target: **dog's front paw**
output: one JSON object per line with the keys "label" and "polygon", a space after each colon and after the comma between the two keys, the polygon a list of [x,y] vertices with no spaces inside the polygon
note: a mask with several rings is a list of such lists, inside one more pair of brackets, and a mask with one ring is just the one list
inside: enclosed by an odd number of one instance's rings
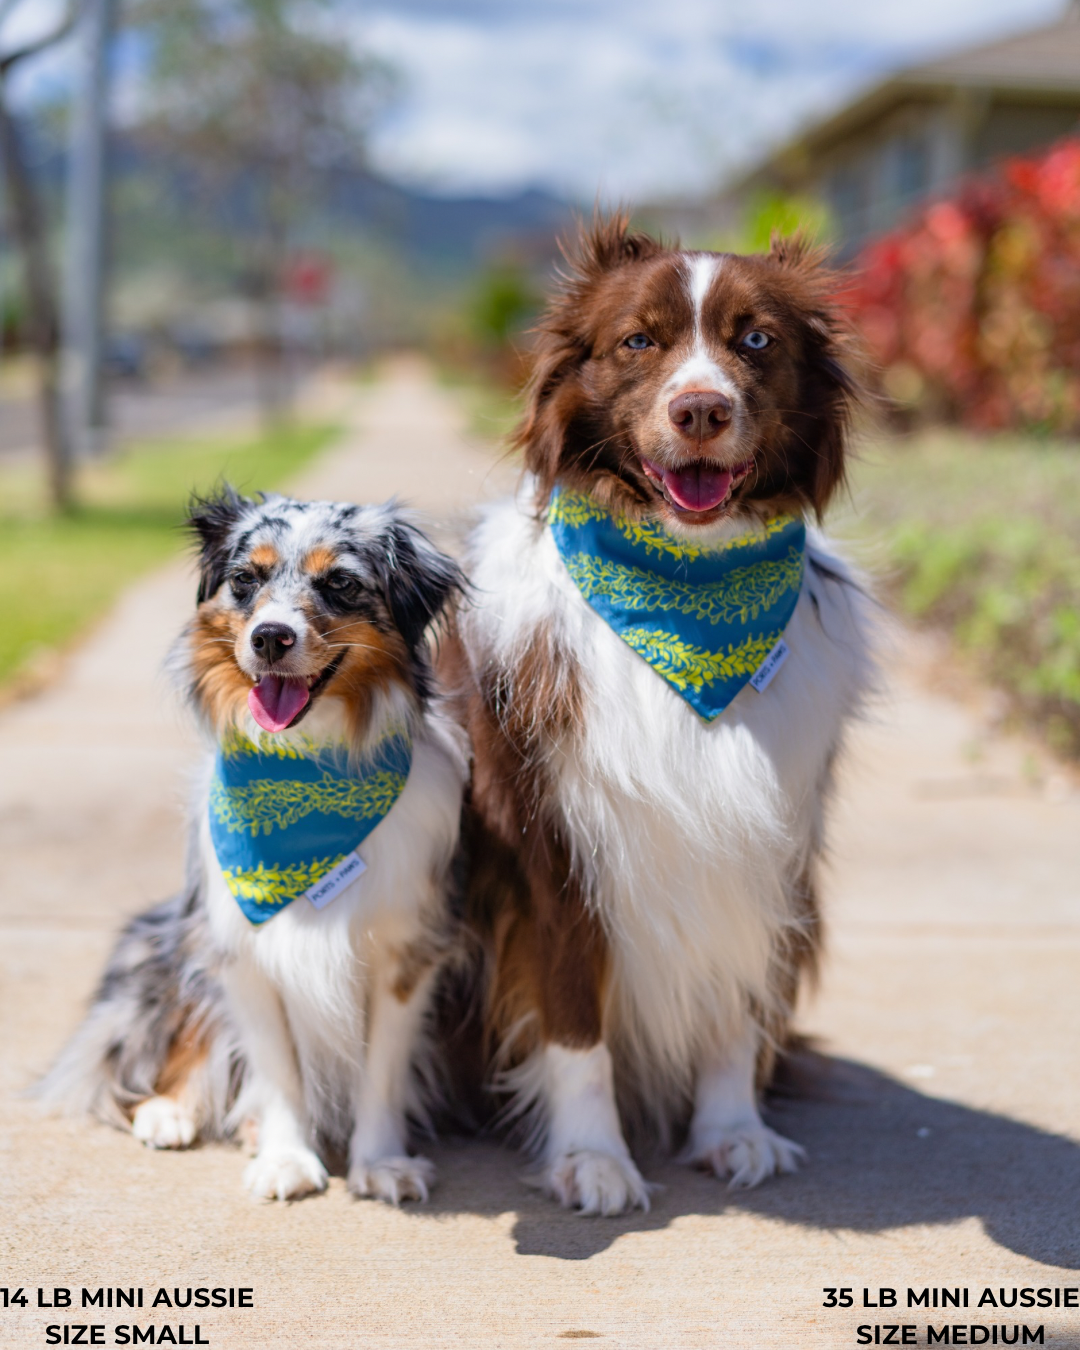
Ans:
{"label": "dog's front paw", "polygon": [[427,1201],[435,1176],[435,1166],[424,1157],[392,1156],[373,1162],[354,1162],[350,1167],[348,1175],[348,1188],[354,1196],[377,1198],[398,1206],[404,1200]]}
{"label": "dog's front paw", "polygon": [[806,1157],[805,1149],[770,1129],[760,1121],[752,1121],[709,1133],[708,1139],[691,1147],[686,1161],[710,1171],[720,1178],[729,1178],[729,1188],[753,1188],[768,1177],[778,1173],[793,1173]]}
{"label": "dog's front paw", "polygon": [[261,1199],[289,1200],[326,1189],[329,1177],[320,1159],[311,1150],[301,1147],[269,1150],[256,1156],[245,1169],[244,1184],[254,1197]]}
{"label": "dog's front paw", "polygon": [[189,1147],[195,1140],[197,1132],[196,1122],[190,1112],[178,1102],[166,1096],[156,1096],[144,1100],[135,1110],[132,1121],[132,1134],[148,1147],[159,1149],[181,1149]]}
{"label": "dog's front paw", "polygon": [[581,1214],[613,1216],[637,1207],[647,1211],[649,1207],[649,1188],[631,1160],[592,1150],[580,1150],[563,1154],[547,1165],[539,1180],[543,1190],[567,1208],[576,1208]]}

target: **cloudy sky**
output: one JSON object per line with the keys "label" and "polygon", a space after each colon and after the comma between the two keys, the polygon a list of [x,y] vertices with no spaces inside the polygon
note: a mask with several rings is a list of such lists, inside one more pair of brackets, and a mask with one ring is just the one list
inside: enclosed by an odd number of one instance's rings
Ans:
{"label": "cloudy sky", "polygon": [[500,192],[536,184],[590,201],[596,196],[637,200],[704,189],[806,118],[833,106],[866,82],[899,65],[1048,21],[1061,12],[1064,0],[779,0],[365,0],[344,0],[354,37],[390,60],[404,76],[403,96],[376,131],[374,151],[377,164],[390,174],[442,190]]}
{"label": "cloudy sky", "polygon": [[[713,189],[723,177],[806,120],[842,102],[861,86],[900,65],[1047,22],[1063,11],[1065,0],[333,0],[342,37],[385,57],[402,75],[400,97],[374,130],[373,157],[378,168],[396,178],[447,193],[510,193],[533,185],[589,202],[594,199],[638,201]],[[50,22],[64,0],[0,0],[0,46]],[[70,53],[58,52],[35,67],[34,83],[63,77]]]}

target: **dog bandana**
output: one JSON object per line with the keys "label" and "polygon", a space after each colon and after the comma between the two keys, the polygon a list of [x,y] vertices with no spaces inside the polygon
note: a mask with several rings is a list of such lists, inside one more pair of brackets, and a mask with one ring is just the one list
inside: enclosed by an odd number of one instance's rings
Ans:
{"label": "dog bandana", "polygon": [[780,515],[760,530],[718,545],[702,546],[675,537],[655,523],[612,514],[586,494],[556,489],[546,518],[557,548],[580,594],[608,625],[707,721],[715,720],[748,682],[763,692],[788,653],[781,637],[798,601],[804,567],[805,527],[801,519]]}
{"label": "dog bandana", "polygon": [[386,816],[404,789],[411,765],[411,741],[406,732],[399,730],[388,734],[360,764],[350,764],[346,746],[261,735],[256,742],[234,730],[220,744],[210,791],[209,810],[211,838],[229,890],[250,922],[260,925],[302,895],[320,909],[366,869],[355,849]]}

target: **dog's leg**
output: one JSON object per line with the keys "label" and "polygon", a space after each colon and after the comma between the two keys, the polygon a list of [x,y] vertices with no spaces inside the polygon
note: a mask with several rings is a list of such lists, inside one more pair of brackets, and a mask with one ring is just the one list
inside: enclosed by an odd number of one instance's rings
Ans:
{"label": "dog's leg", "polygon": [[210,1093],[208,1061],[211,1049],[205,1027],[194,1025],[192,1013],[186,1010],[179,1032],[175,1035],[157,1080],[155,1095],[140,1102],[132,1116],[132,1134],[149,1147],[163,1149],[182,1149],[191,1146],[199,1134]]}
{"label": "dog's leg", "polygon": [[713,1054],[700,1066],[695,1093],[695,1105],[688,1144],[682,1160],[712,1171],[719,1177],[730,1177],[730,1187],[751,1187],[777,1172],[794,1172],[805,1153],[802,1148],[768,1128],[760,1118],[755,1087],[755,1072],[759,1036],[754,1028],[749,1026],[726,1052]]}
{"label": "dog's leg", "polygon": [[649,1208],[648,1188],[631,1158],[621,1130],[615,1099],[611,1055],[602,1041],[584,1050],[549,1042],[540,1050],[543,1099],[547,1120],[542,1187],[567,1207],[575,1207],[583,1214],[616,1215],[634,1207]]}
{"label": "dog's leg", "polygon": [[410,988],[401,987],[392,964],[387,975],[380,961],[378,975],[373,975],[369,1008],[368,1043],[363,1069],[357,1080],[354,1098],[355,1123],[350,1143],[348,1185],[354,1196],[379,1198],[397,1204],[406,1199],[427,1200],[435,1169],[426,1158],[407,1155],[405,1115],[413,1055],[435,972],[430,971]]}
{"label": "dog's leg", "polygon": [[537,1061],[525,1068],[538,1073],[533,1085],[546,1128],[541,1183],[544,1190],[565,1205],[586,1214],[614,1215],[636,1207],[649,1208],[649,1190],[631,1157],[621,1129],[615,1096],[611,1055],[603,1039],[602,1005],[607,963],[606,943],[599,923],[586,908],[576,879],[569,875],[557,904],[538,907],[548,921],[539,921],[528,941],[534,955],[533,980],[538,991],[542,1039]]}
{"label": "dog's leg", "polygon": [[196,1118],[189,1102],[182,1096],[168,1096],[159,1094],[144,1100],[136,1107],[132,1119],[132,1134],[148,1147],[160,1149],[184,1149],[194,1144],[198,1131]]}
{"label": "dog's leg", "polygon": [[[606,937],[572,862],[567,836],[540,807],[548,789],[536,773],[550,746],[574,729],[578,698],[575,669],[546,629],[537,633],[529,653],[519,655],[516,673],[475,693],[462,714],[475,748],[472,805],[482,829],[473,843],[474,905],[478,903],[475,879],[491,877],[496,967],[490,1013],[508,1058],[521,1031],[536,1041],[531,1056],[506,1074],[506,1082],[516,1088],[518,1114],[535,1113],[538,1136],[543,1139],[539,1185],[562,1204],[588,1214],[618,1214],[636,1206],[649,1208],[649,1190],[629,1154],[618,1117],[610,1053],[603,1039],[603,1003],[609,964]],[[469,661],[460,642],[450,642],[443,667],[450,685],[471,679]],[[490,876],[493,861],[502,875]]]}
{"label": "dog's leg", "polygon": [[225,968],[223,978],[248,1065],[245,1095],[257,1113],[258,1152],[245,1170],[244,1183],[256,1198],[288,1200],[326,1188],[327,1171],[308,1143],[309,1131],[301,1081],[295,1050],[279,995],[269,980],[247,960],[241,959]]}

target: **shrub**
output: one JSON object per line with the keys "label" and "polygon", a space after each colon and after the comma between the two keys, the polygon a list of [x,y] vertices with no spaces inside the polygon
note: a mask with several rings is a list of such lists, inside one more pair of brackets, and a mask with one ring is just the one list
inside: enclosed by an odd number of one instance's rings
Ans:
{"label": "shrub", "polygon": [[909,224],[875,241],[863,251],[848,297],[871,354],[883,369],[886,391],[932,418],[957,422],[977,430],[1016,428],[1071,434],[1080,433],[1080,139],[1067,139],[1038,157],[1006,161],[998,171],[964,182],[953,197],[927,205]]}

